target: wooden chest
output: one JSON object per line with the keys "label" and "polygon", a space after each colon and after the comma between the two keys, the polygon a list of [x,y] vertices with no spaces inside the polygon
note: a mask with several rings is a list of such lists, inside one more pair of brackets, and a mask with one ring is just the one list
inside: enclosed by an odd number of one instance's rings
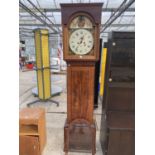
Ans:
{"label": "wooden chest", "polygon": [[44,148],[46,141],[46,136],[45,119],[45,110],[41,108],[25,108],[21,110],[19,116],[19,154],[22,155],[41,155],[42,152]]}

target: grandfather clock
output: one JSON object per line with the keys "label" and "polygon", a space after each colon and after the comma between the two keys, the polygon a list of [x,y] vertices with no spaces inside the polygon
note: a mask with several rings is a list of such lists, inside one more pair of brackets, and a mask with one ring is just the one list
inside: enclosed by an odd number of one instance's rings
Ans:
{"label": "grandfather clock", "polygon": [[95,71],[95,64],[99,59],[99,47],[100,43],[99,39],[102,7],[102,3],[75,3],[73,4],[61,4],[62,21],[63,33],[63,39],[64,59],[67,63],[67,117],[64,129],[64,150],[67,154],[68,151],[82,151],[90,152],[94,155],[96,151],[96,128],[95,119],[93,118],[94,100],[94,93]]}

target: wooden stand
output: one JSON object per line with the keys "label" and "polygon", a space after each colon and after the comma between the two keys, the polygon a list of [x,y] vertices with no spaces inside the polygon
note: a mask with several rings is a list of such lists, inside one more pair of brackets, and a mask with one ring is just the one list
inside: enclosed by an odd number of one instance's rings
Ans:
{"label": "wooden stand", "polygon": [[20,155],[26,155],[24,154],[31,155],[41,155],[41,151],[42,152],[46,142],[46,137],[45,120],[45,110],[41,108],[25,108],[20,111],[19,120],[19,137],[20,135],[19,141],[20,141],[19,145],[19,149]]}

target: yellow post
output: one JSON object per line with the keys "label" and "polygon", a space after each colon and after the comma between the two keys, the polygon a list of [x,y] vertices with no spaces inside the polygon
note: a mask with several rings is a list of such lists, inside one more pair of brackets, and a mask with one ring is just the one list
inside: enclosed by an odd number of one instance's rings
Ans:
{"label": "yellow post", "polygon": [[50,98],[51,96],[51,83],[50,66],[50,61],[49,44],[49,39],[48,34],[49,34],[47,29],[37,29],[34,31],[35,39],[35,43],[36,59],[37,77],[38,93],[38,97],[41,99],[45,100]]}
{"label": "yellow post", "polygon": [[101,64],[100,78],[100,96],[103,96],[104,92],[104,87],[105,73],[106,60],[107,54],[107,48],[103,48],[102,51]]}

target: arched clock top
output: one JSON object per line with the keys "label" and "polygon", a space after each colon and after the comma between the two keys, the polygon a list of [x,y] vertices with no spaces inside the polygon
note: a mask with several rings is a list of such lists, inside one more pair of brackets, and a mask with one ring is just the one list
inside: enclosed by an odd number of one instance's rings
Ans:
{"label": "arched clock top", "polygon": [[68,23],[68,27],[72,29],[77,28],[81,28],[92,29],[95,24],[93,23],[94,19],[89,15],[85,13],[77,13],[73,15],[72,16],[70,19]]}

